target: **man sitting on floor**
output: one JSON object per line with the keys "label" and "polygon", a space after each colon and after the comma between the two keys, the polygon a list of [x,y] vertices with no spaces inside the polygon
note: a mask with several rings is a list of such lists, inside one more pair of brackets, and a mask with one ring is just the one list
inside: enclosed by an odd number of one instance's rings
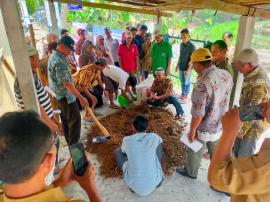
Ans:
{"label": "man sitting on floor", "polygon": [[151,99],[153,99],[147,102],[150,104],[156,106],[162,106],[166,100],[169,104],[173,104],[176,110],[176,119],[181,119],[183,116],[184,112],[180,103],[176,98],[177,97],[173,96],[173,84],[171,80],[165,76],[165,72],[163,68],[157,68],[155,72],[155,74],[156,76],[151,88]]}
{"label": "man sitting on floor", "polygon": [[142,115],[138,115],[134,118],[132,126],[136,133],[136,134],[123,138],[122,148],[116,149],[115,154],[116,162],[118,167],[123,170],[124,175],[124,179],[126,183],[129,188],[140,196],[144,196],[148,195],[153,192],[156,187],[160,186],[163,178],[163,174],[161,165],[161,161],[163,154],[163,149],[162,140],[157,134],[153,133],[147,133],[146,131],[148,127],[148,119]]}
{"label": "man sitting on floor", "polygon": [[3,115],[0,119],[0,180],[4,182],[4,192],[0,192],[0,201],[9,202],[57,202],[55,201],[61,202],[70,201],[83,202],[83,200],[74,200],[63,192],[62,187],[66,185],[73,180],[77,181],[86,192],[91,202],[102,202],[96,187],[94,169],[91,165],[87,167],[84,176],[79,177],[75,176],[71,160],[68,161],[57,180],[52,183],[54,167],[56,158],[56,150],[55,143],[57,139],[53,137],[51,130],[49,128],[40,118],[35,112],[25,111],[23,112],[10,112]]}

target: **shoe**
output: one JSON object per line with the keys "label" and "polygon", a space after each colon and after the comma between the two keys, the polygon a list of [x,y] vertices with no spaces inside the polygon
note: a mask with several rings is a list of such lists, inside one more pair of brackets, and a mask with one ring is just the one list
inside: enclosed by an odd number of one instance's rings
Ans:
{"label": "shoe", "polygon": [[188,174],[185,166],[180,167],[176,168],[176,173],[177,171],[180,175],[191,178],[192,179],[197,179],[197,177],[193,177],[189,175]]}
{"label": "shoe", "polygon": [[232,195],[229,193],[220,191],[214,188],[214,187],[210,185],[210,187],[213,191],[224,194],[225,196],[229,197]]}

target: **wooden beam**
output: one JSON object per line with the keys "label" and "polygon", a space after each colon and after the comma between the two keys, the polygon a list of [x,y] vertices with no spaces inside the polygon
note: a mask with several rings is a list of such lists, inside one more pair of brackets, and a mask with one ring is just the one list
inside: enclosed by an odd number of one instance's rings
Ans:
{"label": "wooden beam", "polygon": [[157,6],[157,4],[148,3],[144,2],[139,2],[135,1],[137,2],[125,0],[107,0],[105,1],[111,2],[123,4],[128,5],[126,4],[130,5],[134,5],[137,6],[146,7]]}
{"label": "wooden beam", "polygon": [[[152,8],[150,9],[146,9],[130,7],[126,7],[122,6],[105,4],[88,2],[83,2],[75,0],[52,0],[54,1],[62,3],[66,3],[78,5],[82,5],[82,6],[98,8],[103,9],[114,10],[130,12],[146,14],[151,15],[156,15],[158,14],[158,10]],[[161,16],[167,17],[171,17],[172,15],[172,14],[164,12],[161,12]]]}
{"label": "wooden beam", "polygon": [[[270,19],[270,11],[259,8],[256,8],[228,2],[226,2],[219,0],[210,0],[212,1],[206,0],[166,0],[166,2],[171,3],[180,10],[181,7],[185,8],[186,7],[192,8],[193,6],[194,10],[195,10],[199,8],[209,9],[221,11],[240,15],[245,16],[252,16],[257,17],[266,18]],[[160,7],[155,7],[158,8]]]}

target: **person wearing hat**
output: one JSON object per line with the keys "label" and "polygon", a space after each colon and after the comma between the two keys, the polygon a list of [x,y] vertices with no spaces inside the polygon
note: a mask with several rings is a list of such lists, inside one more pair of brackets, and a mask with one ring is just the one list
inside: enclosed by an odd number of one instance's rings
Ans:
{"label": "person wearing hat", "polygon": [[192,117],[188,138],[191,143],[197,140],[203,144],[203,146],[199,151],[195,152],[191,149],[187,148],[186,166],[178,167],[177,172],[184,176],[194,179],[198,178],[197,177],[201,161],[202,154],[207,150],[211,157],[222,133],[221,118],[228,109],[233,82],[231,75],[226,71],[218,68],[212,63],[213,59],[210,51],[205,48],[199,48],[192,53],[191,60],[194,69],[199,75],[193,90],[191,99],[192,103],[191,113]]}
{"label": "person wearing hat", "polygon": [[60,39],[56,50],[50,58],[48,64],[48,72],[49,84],[50,88],[54,91],[56,95],[56,99],[61,112],[60,116],[63,127],[65,138],[68,145],[70,145],[78,142],[80,137],[81,123],[81,118],[78,106],[76,102],[76,97],[78,98],[82,106],[89,107],[88,101],[81,95],[75,87],[72,77],[67,64],[66,58],[74,49],[74,40],[69,36],[65,36]]}
{"label": "person wearing hat", "polygon": [[125,30],[122,34],[122,41],[123,43],[126,39],[126,32],[130,31],[130,30],[132,26],[130,23],[127,23],[125,26]]}
{"label": "person wearing hat", "polygon": [[172,54],[172,48],[171,44],[163,40],[163,37],[161,31],[157,30],[156,32],[155,30],[155,38],[156,42],[154,42],[154,43],[151,50],[152,66],[152,71],[153,75],[155,75],[156,69],[160,67],[162,67],[164,70],[166,75],[169,75],[170,73],[170,69]]}
{"label": "person wearing hat", "polygon": [[[42,119],[50,128],[52,132],[59,135],[63,135],[63,131],[62,130],[53,120],[54,116],[50,98],[48,94],[38,77],[36,71],[39,66],[39,56],[38,52],[36,48],[29,44],[26,44],[26,50],[28,54],[33,74],[34,83],[36,91],[36,96],[39,104],[40,114]],[[14,92],[16,101],[18,106],[21,110],[25,110],[25,108],[19,84],[18,78],[16,76],[14,86]],[[57,142],[56,147],[57,145],[57,150],[59,147],[59,142]]]}
{"label": "person wearing hat", "polygon": [[143,53],[142,55],[141,66],[143,69],[143,79],[147,79],[149,74],[151,73],[151,56],[150,54],[152,46],[152,37],[151,33],[146,33],[145,36],[145,42],[142,47]]}
{"label": "person wearing hat", "polygon": [[[125,71],[132,77],[136,78],[137,73],[139,69],[139,54],[137,46],[135,45],[133,37],[131,32],[129,31],[127,32],[126,33],[126,39],[123,44],[120,45],[118,50],[119,62],[120,68],[121,68]],[[133,86],[133,92],[136,93],[135,86]]]}
{"label": "person wearing hat", "polygon": [[66,36],[67,36],[69,31],[66,29],[65,28],[61,29],[61,33],[60,31],[61,37]]}
{"label": "person wearing hat", "polygon": [[162,67],[158,68],[157,67],[155,74],[156,76],[151,88],[151,98],[152,99],[148,100],[148,104],[156,106],[163,106],[165,102],[167,102],[175,107],[176,111],[176,115],[174,119],[179,120],[183,119],[184,112],[180,103],[173,94],[173,85],[172,81],[168,78],[166,77],[164,69]]}
{"label": "person wearing hat", "polygon": [[[269,92],[270,85],[268,77],[266,72],[259,65],[259,61],[257,53],[252,49],[243,49],[237,58],[237,67],[239,72],[243,73],[244,77],[240,99],[240,107],[257,105],[263,102],[268,102],[270,97]],[[259,139],[262,134],[269,126],[265,120],[257,120],[253,121],[248,121],[244,123],[238,136],[236,139],[234,149],[235,156],[239,156],[240,157],[253,155],[257,150],[257,143]]]}
{"label": "person wearing hat", "polygon": [[81,28],[80,27],[77,31],[77,35],[79,36],[79,40],[75,43],[75,54],[79,55],[81,54],[82,46],[84,42],[86,39],[86,30],[85,30]]}

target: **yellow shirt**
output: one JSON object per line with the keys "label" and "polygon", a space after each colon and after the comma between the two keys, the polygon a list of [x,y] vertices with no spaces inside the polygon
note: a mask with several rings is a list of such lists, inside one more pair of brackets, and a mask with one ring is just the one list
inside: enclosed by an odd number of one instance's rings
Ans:
{"label": "yellow shirt", "polygon": [[60,187],[55,187],[57,188],[49,188],[46,190],[42,192],[25,198],[19,199],[13,199],[7,198],[3,193],[2,196],[0,191],[0,202],[2,202],[2,198],[3,200],[3,202],[68,202],[87,202],[83,200],[72,200],[72,197],[66,195]]}
{"label": "yellow shirt", "polygon": [[211,182],[214,188],[221,191],[231,193],[231,202],[270,202],[270,149],[267,149],[260,152],[256,155],[234,159],[226,161],[220,162],[214,167]]}

